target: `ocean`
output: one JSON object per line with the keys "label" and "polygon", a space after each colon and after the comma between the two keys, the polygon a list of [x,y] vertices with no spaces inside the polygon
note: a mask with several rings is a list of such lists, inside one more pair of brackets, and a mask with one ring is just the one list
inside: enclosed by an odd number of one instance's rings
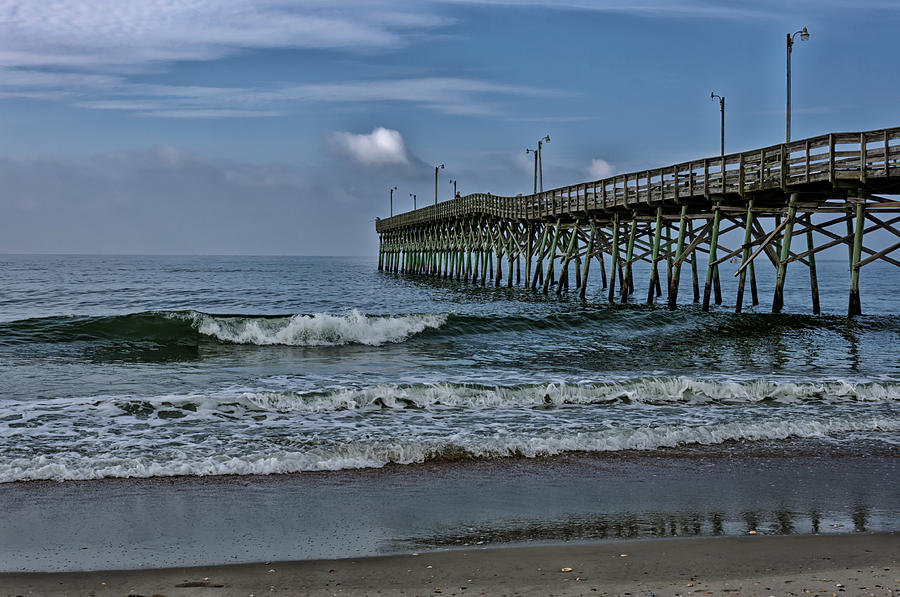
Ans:
{"label": "ocean", "polygon": [[[591,539],[630,516],[637,536],[663,527],[701,534],[746,532],[748,513],[773,521],[773,532],[819,532],[829,524],[861,530],[897,530],[900,432],[900,297],[896,267],[872,263],[861,272],[863,317],[846,318],[847,260],[819,260],[823,313],[811,316],[805,267],[789,271],[784,314],[770,314],[772,272],[759,272],[761,306],[733,314],[733,264],[722,264],[725,303],[706,314],[690,301],[689,275],[683,275],[679,309],[645,305],[647,272],[635,269],[636,294],[629,304],[608,304],[596,276],[583,302],[574,289],[560,297],[525,290],[378,272],[376,258],[176,256],[58,256],[0,255],[0,503],[1,569],[52,569],[97,565],[97,559],[61,559],[69,542],[39,556],[40,510],[67,499],[101,517],[103,503],[126,519],[152,518],[122,496],[138,487],[158,501],[191,495],[211,509],[233,507],[249,493],[266,496],[236,518],[291,511],[291,498],[272,498],[273,482],[318,503],[400,503],[409,517],[369,537],[298,545],[270,540],[245,553],[213,553],[197,562],[246,561],[271,557],[320,557],[494,541]],[[749,490],[741,476],[822,483],[814,505],[772,482]],[[685,489],[687,470],[716,491],[702,500]],[[509,494],[504,507],[470,492],[480,483],[494,484],[491,495]],[[109,566],[132,566],[146,556],[107,557]],[[365,515],[358,513],[350,527],[369,533]],[[448,489],[430,498],[420,494],[438,482]],[[804,520],[779,525],[779,511]],[[312,516],[293,502],[299,520]],[[30,520],[32,542],[21,529]],[[661,501],[658,487],[673,497]]]}

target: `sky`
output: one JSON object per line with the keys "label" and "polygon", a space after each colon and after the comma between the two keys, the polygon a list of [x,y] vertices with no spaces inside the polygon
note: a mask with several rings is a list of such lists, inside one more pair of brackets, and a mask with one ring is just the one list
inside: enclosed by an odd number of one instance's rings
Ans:
{"label": "sky", "polygon": [[392,186],[394,214],[435,200],[434,167],[440,163],[438,199],[451,199],[454,179],[460,192],[513,195],[532,191],[533,160],[524,151],[549,134],[542,156],[545,189],[719,154],[719,112],[710,92],[726,96],[726,152],[776,144],[784,139],[785,83],[785,34],[807,26],[811,40],[795,44],[792,59],[792,138],[797,139],[829,132],[867,130],[900,125],[900,80],[896,66],[896,34],[900,27],[900,0],[815,0],[734,2],[701,0],[365,0],[0,0],[0,253],[375,255],[374,218],[388,216]]}

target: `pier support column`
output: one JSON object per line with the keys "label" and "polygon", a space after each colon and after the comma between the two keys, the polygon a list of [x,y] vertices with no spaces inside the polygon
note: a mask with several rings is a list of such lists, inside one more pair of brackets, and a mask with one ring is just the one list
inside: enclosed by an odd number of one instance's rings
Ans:
{"label": "pier support column", "polygon": [[[692,253],[690,260],[691,268],[693,303],[698,304],[700,301],[698,270],[698,264],[697,260],[698,254],[696,248]],[[689,231],[691,238],[692,243],[694,239],[693,228],[693,221],[689,221]]]}
{"label": "pier support column", "polygon": [[582,260],[580,256],[576,253],[573,259],[575,263],[575,273],[576,289],[580,290],[581,286],[582,272]]}
{"label": "pier support column", "polygon": [[715,266],[713,265],[717,257],[717,247],[719,230],[721,217],[721,213],[719,209],[720,205],[718,201],[714,207],[714,213],[710,239],[709,254],[703,299],[702,309],[705,313],[709,310],[713,279],[715,274]]}
{"label": "pier support column", "polygon": [[483,235],[481,257],[481,273],[480,282],[481,286],[485,286],[486,284],[488,265],[490,258],[488,250],[490,234],[489,225],[483,222],[481,225],[481,231]]}
{"label": "pier support column", "polygon": [[537,284],[543,282],[543,262],[546,242],[546,238],[549,232],[550,224],[543,224],[543,228],[541,232],[540,238],[536,248],[536,253],[537,258],[534,269],[534,273],[531,282],[531,289],[536,291]]}
{"label": "pier support column", "polygon": [[467,283],[472,273],[473,257],[472,255],[475,242],[475,234],[472,228],[472,223],[469,222],[466,246],[466,268],[463,272],[463,278]]}
{"label": "pier support column", "polygon": [[[590,230],[590,234],[586,248],[582,276],[580,284],[580,291],[579,295],[581,299],[584,299],[586,295],[586,286],[589,274],[589,270],[592,257],[591,256],[595,244],[596,234],[596,229],[593,222],[589,220]],[[602,252],[600,258],[602,264]]]}
{"label": "pier support column", "polygon": [[647,300],[648,305],[653,304],[659,282],[659,276],[657,264],[659,258],[659,254],[662,220],[662,205],[658,205],[653,240],[651,260],[651,266],[650,279]]}
{"label": "pier support column", "polygon": [[861,304],[859,290],[859,265],[861,254],[864,231],[865,209],[865,202],[866,198],[863,193],[858,193],[861,195],[858,200],[855,211],[855,222],[851,260],[850,273],[850,294],[848,308],[848,316],[861,315]]}
{"label": "pier support column", "polygon": [[666,243],[665,247],[667,280],[667,301],[672,284],[673,266],[673,254],[672,250],[671,227],[668,222],[666,223],[665,230],[665,239]]}
{"label": "pier support column", "polygon": [[719,274],[719,266],[715,264],[713,274],[713,279],[714,301],[716,305],[722,305],[722,296],[720,279]]}
{"label": "pier support column", "polygon": [[755,265],[752,261],[748,268],[749,272],[751,292],[751,296],[752,306],[758,306],[759,302],[757,286],[755,271]]}
{"label": "pier support column", "polygon": [[497,234],[494,241],[495,251],[496,270],[494,279],[495,287],[500,287],[502,279],[502,265],[503,247],[502,230],[501,225],[498,221],[497,230]]}
{"label": "pier support column", "polygon": [[671,260],[669,260],[671,273],[669,280],[667,296],[668,308],[674,310],[677,305],[677,298],[680,280],[681,263],[680,259],[683,254],[687,220],[686,216],[687,212],[687,204],[683,204],[681,210],[679,224],[679,229],[675,252],[675,261],[673,265]]}
{"label": "pier support column", "polygon": [[636,214],[632,214],[632,220],[626,250],[625,275],[621,290],[621,302],[626,303],[631,289],[632,271],[632,262],[635,239],[637,228],[637,221]]}
{"label": "pier support column", "polygon": [[776,277],[776,283],[772,308],[772,313],[780,313],[783,307],[783,290],[786,278],[787,261],[790,255],[793,228],[796,211],[796,202],[798,197],[798,193],[792,193],[790,197],[787,219],[781,244]]}
{"label": "pier support column", "polygon": [[534,225],[529,222],[526,226],[526,242],[525,269],[525,288],[530,287],[531,278],[532,258],[534,247]]}
{"label": "pier support column", "polygon": [[559,282],[557,286],[556,294],[560,295],[563,289],[564,284],[567,285],[569,274],[568,270],[574,249],[577,244],[578,228],[579,222],[577,219],[571,228],[569,241],[563,263],[560,270]]}
{"label": "pier support column", "polygon": [[[743,245],[741,263],[741,267],[745,264],[749,257],[750,253],[750,246],[752,227],[754,215],[752,210],[754,202],[752,198],[747,201],[747,210],[745,218],[745,231],[743,239]],[[746,278],[748,273],[745,268],[739,275],[738,285],[735,308],[735,313],[741,313]]]}
{"label": "pier support column", "polygon": [[610,276],[608,286],[608,302],[613,303],[615,296],[615,285],[617,269],[621,273],[619,262],[619,215],[614,213],[612,225],[613,229],[612,234],[611,261]]}
{"label": "pier support column", "polygon": [[507,240],[507,260],[508,264],[507,281],[507,287],[511,288],[513,284],[514,264],[514,253],[515,235],[513,226],[511,223],[508,227],[508,232],[509,236]]}
{"label": "pier support column", "polygon": [[812,212],[807,217],[807,223],[808,229],[806,234],[807,248],[810,252],[807,258],[809,266],[810,285],[813,314],[820,314],[820,309],[819,294],[817,278],[817,273],[815,259],[815,255],[812,251],[814,250],[814,244],[812,228]]}
{"label": "pier support column", "polygon": [[554,261],[556,256],[558,245],[560,226],[560,221],[558,220],[554,231],[553,238],[550,245],[550,251],[548,257],[548,264],[543,285],[543,293],[548,294],[549,287],[553,280]]}
{"label": "pier support column", "polygon": [[[606,290],[607,286],[606,273],[604,258],[604,254],[602,245],[601,244],[597,257],[599,263],[602,289]],[[597,233],[592,226],[592,232]],[[594,244],[596,247],[596,239]]]}

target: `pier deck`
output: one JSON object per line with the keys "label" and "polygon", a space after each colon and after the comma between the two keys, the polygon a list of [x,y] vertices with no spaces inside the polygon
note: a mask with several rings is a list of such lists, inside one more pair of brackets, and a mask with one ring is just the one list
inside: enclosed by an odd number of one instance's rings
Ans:
{"label": "pier deck", "polygon": [[[697,254],[708,254],[702,302],[705,311],[712,301],[722,304],[718,272],[721,262],[739,257],[736,312],[742,309],[745,282],[749,279],[753,304],[758,304],[754,263],[759,256],[769,259],[777,272],[772,312],[781,311],[788,264],[798,261],[809,269],[813,313],[820,312],[815,254],[842,243],[848,247],[850,282],[849,314],[860,314],[859,271],[877,259],[900,266],[890,254],[900,248],[900,241],[876,250],[865,246],[865,236],[881,229],[897,240],[900,202],[881,196],[900,194],[900,127],[861,132],[833,133],[739,153],[688,161],[665,167],[623,174],[518,197],[473,194],[377,221],[375,230],[380,234],[379,270],[465,279],[484,284],[490,278],[499,287],[503,278],[503,261],[507,261],[506,284],[521,283],[522,260],[526,287],[561,293],[569,289],[571,264],[575,265],[574,287],[584,297],[591,262],[596,259],[609,300],[627,301],[634,292],[632,264],[642,260],[651,264],[647,303],[652,303],[661,293],[658,262],[666,263],[667,301],[671,308],[676,307],[681,265],[691,264],[695,301],[700,301]],[[732,249],[721,246],[720,237],[735,229],[743,230],[743,243]],[[795,240],[805,237],[805,250],[794,249]]]}

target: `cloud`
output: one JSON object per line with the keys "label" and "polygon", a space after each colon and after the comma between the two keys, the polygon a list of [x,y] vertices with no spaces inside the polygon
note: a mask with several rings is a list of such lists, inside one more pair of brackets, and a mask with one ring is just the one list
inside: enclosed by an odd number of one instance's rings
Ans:
{"label": "cloud", "polygon": [[626,2],[618,0],[443,0],[448,3],[492,5],[508,7],[538,7],[547,9],[609,12],[657,17],[687,17],[735,19],[776,15],[778,7],[774,5],[766,6],[764,1],[759,7],[749,8],[745,6],[733,5],[712,0],[634,0]]}
{"label": "cloud", "polygon": [[616,170],[614,166],[606,161],[601,159],[593,159],[586,170],[588,176],[595,180],[609,177],[613,175]]}
{"label": "cloud", "polygon": [[377,126],[370,134],[355,134],[347,132],[336,132],[332,134],[331,139],[335,147],[341,152],[364,165],[409,164],[409,159],[402,135],[397,131]]}
{"label": "cloud", "polygon": [[120,76],[64,73],[32,70],[0,68],[0,97],[24,97],[69,101],[83,109],[125,111],[141,116],[172,118],[221,118],[278,116],[296,109],[297,103],[325,103],[368,104],[374,102],[401,102],[448,114],[463,115],[489,115],[503,112],[495,105],[499,98],[560,96],[566,92],[459,77],[419,77],[293,85],[284,84],[271,87],[225,87],[131,83],[127,78]]}
{"label": "cloud", "polygon": [[237,118],[288,114],[300,102],[404,102],[442,113],[469,116],[503,114],[497,98],[548,95],[545,90],[469,78],[439,77],[397,78],[298,85],[263,83],[248,87],[220,87],[139,83],[139,74],[166,72],[173,64],[186,61],[214,61],[240,53],[265,50],[310,49],[357,53],[395,50],[456,21],[439,13],[441,2],[406,3],[400,0],[263,0],[192,0],[186,3],[169,0],[0,0],[0,21],[3,25],[3,40],[0,44],[0,96],[63,101],[91,110],[119,110],[142,116],[162,118]]}
{"label": "cloud", "polygon": [[402,46],[407,32],[432,29],[447,24],[450,20],[401,3],[348,0],[338,4],[324,0],[194,0],[187,2],[152,0],[0,0],[0,20],[4,25],[4,41],[0,54],[0,64],[4,65],[126,70],[155,64],[186,60],[212,60],[250,49],[309,48],[322,49],[351,48],[356,51]]}

